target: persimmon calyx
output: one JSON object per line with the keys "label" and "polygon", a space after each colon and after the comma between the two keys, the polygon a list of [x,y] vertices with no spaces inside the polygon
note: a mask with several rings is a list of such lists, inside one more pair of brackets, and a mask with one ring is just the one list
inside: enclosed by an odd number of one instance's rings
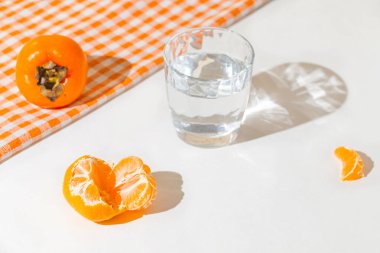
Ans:
{"label": "persimmon calyx", "polygon": [[36,70],[37,72],[36,77],[37,81],[37,85],[41,87],[40,90],[41,94],[48,98],[49,100],[54,101],[63,93],[64,88],[63,84],[67,76],[68,71],[67,67],[59,65],[50,60],[41,66],[37,66]]}

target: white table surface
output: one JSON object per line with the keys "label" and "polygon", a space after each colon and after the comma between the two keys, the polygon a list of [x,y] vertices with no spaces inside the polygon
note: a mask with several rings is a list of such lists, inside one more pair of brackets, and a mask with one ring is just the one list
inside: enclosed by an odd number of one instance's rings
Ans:
{"label": "white table surface", "polygon": [[[0,165],[0,252],[234,252],[346,252],[380,252],[380,167],[380,120],[378,111],[380,106],[380,4],[378,0],[357,1],[335,0],[276,0],[231,27],[245,36],[253,43],[256,53],[254,74],[293,62],[314,63],[332,71],[343,79],[347,97],[335,111],[304,117],[298,123],[281,125],[282,112],[271,114],[279,125],[272,126],[257,114],[257,127],[263,127],[259,133],[251,116],[246,135],[240,143],[219,149],[204,149],[190,146],[178,139],[172,126],[166,100],[163,70],[157,73],[89,115],[29,148]],[[158,183],[159,196],[154,206],[141,218],[125,223],[110,225],[100,225],[82,218],[68,204],[60,191],[65,170],[73,160],[84,154],[90,154],[111,161],[117,161],[124,156],[135,155],[142,157],[155,173]],[[339,182],[340,163],[333,157],[333,149],[341,144],[363,151],[373,162],[372,169],[366,178],[353,182]],[[298,103],[300,110],[307,104]]]}

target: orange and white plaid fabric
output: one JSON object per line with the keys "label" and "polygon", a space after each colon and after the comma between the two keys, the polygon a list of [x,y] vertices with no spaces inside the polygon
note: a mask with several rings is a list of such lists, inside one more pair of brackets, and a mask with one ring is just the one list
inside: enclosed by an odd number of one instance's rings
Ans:
{"label": "orange and white plaid fabric", "polygon": [[[1,0],[0,5],[0,162],[39,140],[65,126],[111,99],[128,88],[159,69],[163,64],[162,52],[165,41],[180,29],[186,27],[213,26],[227,26],[246,15],[256,8],[264,4],[267,0],[256,1],[252,0],[158,0],[133,1],[121,0],[77,0],[53,1]],[[42,109],[26,101],[19,92],[15,82],[15,67],[17,54],[23,45],[32,38],[44,34],[62,34],[70,37],[79,43],[88,56],[89,69],[88,74],[88,83],[81,97],[73,104],[63,109]]]}

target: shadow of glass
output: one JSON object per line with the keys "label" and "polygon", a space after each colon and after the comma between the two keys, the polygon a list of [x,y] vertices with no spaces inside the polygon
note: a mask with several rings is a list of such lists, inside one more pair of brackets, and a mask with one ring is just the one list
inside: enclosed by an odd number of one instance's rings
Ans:
{"label": "shadow of glass", "polygon": [[246,113],[246,118],[239,132],[237,143],[245,142],[297,126],[331,113],[338,109],[345,102],[347,95],[347,88],[341,77],[331,70],[319,65],[308,63],[286,63],[275,67],[269,70],[259,73],[253,77],[251,91]]}
{"label": "shadow of glass", "polygon": [[374,163],[372,159],[367,155],[364,152],[358,151],[357,152],[362,159],[363,161],[363,167],[364,175],[366,176],[371,172],[374,167]]}
{"label": "shadow of glass", "polygon": [[145,210],[132,211],[128,211],[116,216],[108,221],[99,222],[99,224],[104,225],[113,225],[124,224],[138,219],[144,216],[144,215],[148,215],[167,211],[177,206],[181,201],[184,195],[182,188],[183,181],[181,175],[177,173],[168,171],[163,171],[159,172],[153,172],[152,174],[156,180],[157,188],[157,197],[153,204]]}
{"label": "shadow of glass", "polygon": [[111,89],[118,85],[122,84],[127,77],[130,71],[131,67],[131,63],[124,58],[120,58],[103,55],[99,56],[95,55],[87,56],[88,66],[88,70],[87,77],[88,75],[87,83],[86,87],[77,101],[70,105],[70,107],[77,106],[98,98]]}

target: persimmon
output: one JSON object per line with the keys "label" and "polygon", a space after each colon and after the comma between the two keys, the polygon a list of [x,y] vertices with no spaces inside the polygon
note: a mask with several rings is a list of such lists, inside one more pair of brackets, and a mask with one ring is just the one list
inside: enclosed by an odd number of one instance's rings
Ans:
{"label": "persimmon", "polygon": [[16,82],[20,91],[28,101],[43,108],[56,108],[63,107],[70,104],[78,98],[86,85],[87,73],[88,66],[86,56],[79,44],[70,38],[60,35],[43,35],[35,38],[26,43],[22,48],[17,56],[16,71]]}

